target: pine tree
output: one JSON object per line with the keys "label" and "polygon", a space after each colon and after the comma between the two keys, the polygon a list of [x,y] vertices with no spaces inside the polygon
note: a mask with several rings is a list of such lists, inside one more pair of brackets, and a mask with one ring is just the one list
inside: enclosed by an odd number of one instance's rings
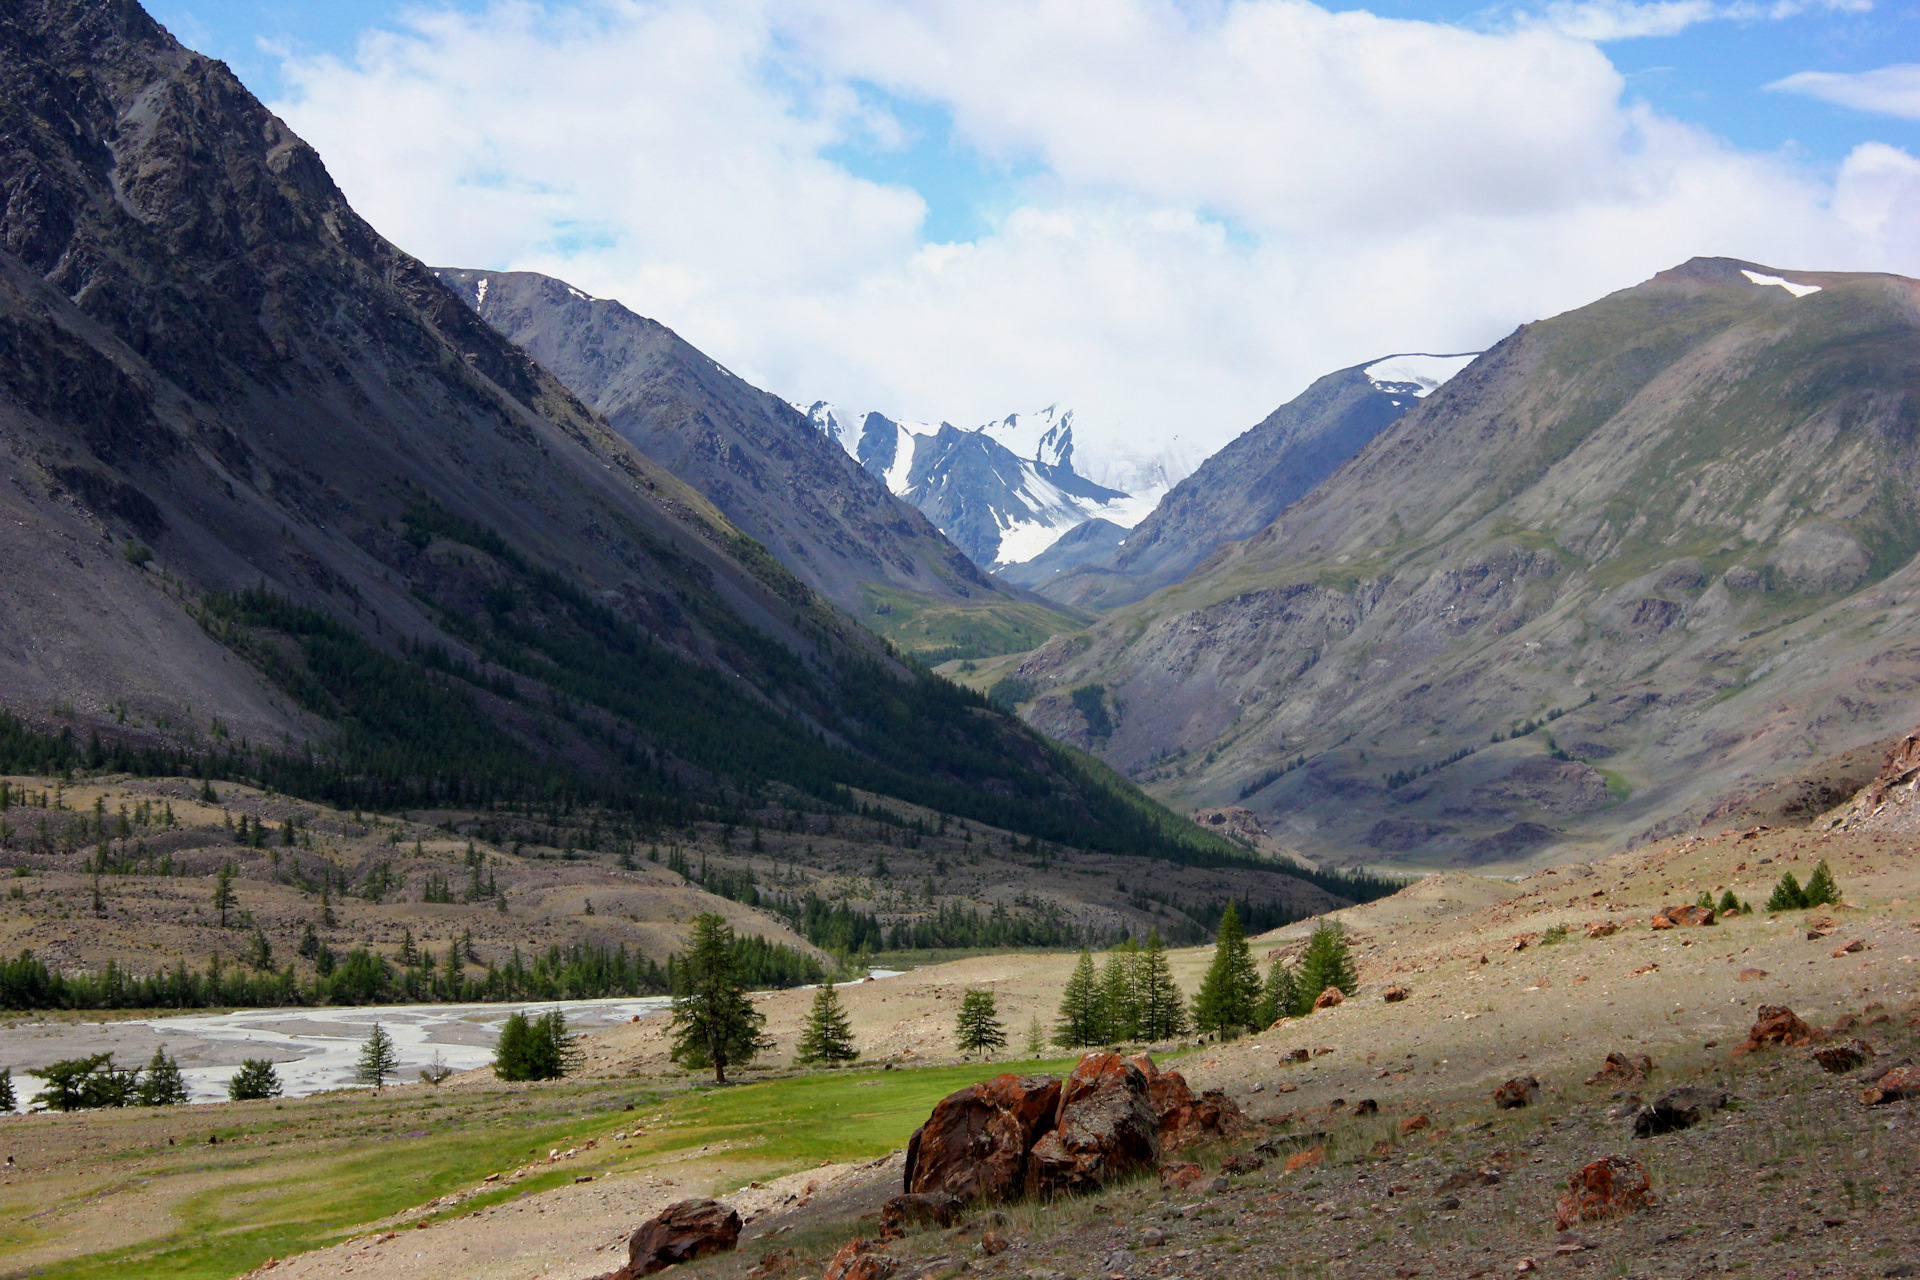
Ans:
{"label": "pine tree", "polygon": [[1189,1024],[1182,995],[1173,976],[1156,926],[1151,928],[1139,959],[1138,981],[1141,1037],[1149,1042],[1167,1040],[1186,1033]]}
{"label": "pine tree", "polygon": [[1335,920],[1322,919],[1315,927],[1301,960],[1296,981],[1295,1012],[1302,1014],[1311,1012],[1313,1003],[1328,987],[1337,988],[1345,995],[1352,995],[1358,988],[1357,973],[1342,926]]}
{"label": "pine tree", "polygon": [[141,1106],[165,1106],[185,1104],[188,1100],[189,1092],[177,1063],[161,1047],[156,1049],[146,1068],[144,1076],[135,1087],[135,1102]]}
{"label": "pine tree", "polygon": [[332,928],[337,927],[337,919],[333,910],[331,902],[329,885],[323,880],[321,906],[321,923],[323,927]]}
{"label": "pine tree", "polygon": [[0,1069],[0,1114],[10,1114],[17,1109],[17,1098],[11,1075],[11,1067]]}
{"label": "pine tree", "polygon": [[[228,1093],[231,1100],[261,1100],[281,1096],[282,1086],[273,1062],[268,1059],[245,1059],[228,1083]],[[384,1080],[384,1074],[380,1079],[371,1081],[378,1089]],[[361,1071],[366,1072],[365,1051],[363,1050]],[[385,1035],[376,1024],[375,1033]],[[390,1068],[385,1074],[394,1074]]]}
{"label": "pine tree", "polygon": [[726,1083],[725,1071],[731,1065],[743,1065],[773,1044],[761,1035],[765,1016],[754,1007],[738,977],[735,936],[724,917],[712,912],[695,916],[687,948],[678,959],[672,1009],[673,1059],[689,1070],[712,1068],[717,1083]]}
{"label": "pine tree", "polygon": [[356,1065],[356,1082],[373,1086],[377,1092],[382,1089],[387,1079],[397,1075],[399,1068],[398,1055],[390,1035],[376,1022],[363,1046]]}
{"label": "pine tree", "polygon": [[1007,1042],[1004,1028],[998,1019],[996,1002],[992,991],[969,989],[964,994],[956,1021],[956,1037],[961,1053],[986,1051],[990,1057],[992,1050],[1006,1047]]}
{"label": "pine tree", "polygon": [[850,1022],[833,984],[827,983],[819,987],[794,1059],[801,1064],[834,1063],[855,1060],[859,1055],[853,1046]]}
{"label": "pine tree", "polygon": [[1117,1043],[1136,1040],[1140,1037],[1140,1016],[1137,967],[1138,953],[1130,944],[1110,952],[1101,975],[1100,998],[1105,1034],[1102,1038],[1105,1043]]}
{"label": "pine tree", "polygon": [[223,861],[217,872],[212,904],[219,913],[221,929],[227,928],[227,915],[235,904],[235,896],[232,886],[234,870],[231,862]]}
{"label": "pine tree", "polygon": [[1740,913],[1740,905],[1738,900],[1730,887],[1725,890],[1716,910],[1721,915],[1732,915]]}
{"label": "pine tree", "polygon": [[272,951],[270,943],[262,929],[256,926],[249,946],[249,964],[258,971],[268,971],[272,966]]}
{"label": "pine tree", "polygon": [[1101,1005],[1101,994],[1090,952],[1082,949],[1075,969],[1065,987],[1053,1041],[1062,1047],[1073,1048],[1098,1044],[1106,1037]]}
{"label": "pine tree", "polygon": [[1282,1017],[1291,1016],[1298,1001],[1296,975],[1280,959],[1275,959],[1270,965],[1267,977],[1257,1009],[1256,1025],[1261,1028],[1270,1027]]}
{"label": "pine tree", "polygon": [[1234,904],[1229,901],[1217,930],[1215,954],[1195,999],[1194,1021],[1202,1032],[1215,1032],[1231,1039],[1252,1026],[1261,992],[1261,983]]}
{"label": "pine tree", "polygon": [[1037,1014],[1031,1020],[1026,1035],[1025,1048],[1028,1059],[1038,1059],[1044,1054],[1047,1042],[1046,1030]]}
{"label": "pine tree", "polygon": [[1784,873],[1776,885],[1766,905],[1766,911],[1775,912],[1803,909],[1807,904],[1804,892],[1792,872],[1788,871]]}
{"label": "pine tree", "polygon": [[1821,859],[1802,892],[1806,907],[1812,907],[1829,904],[1839,904],[1841,896],[1826,859]]}

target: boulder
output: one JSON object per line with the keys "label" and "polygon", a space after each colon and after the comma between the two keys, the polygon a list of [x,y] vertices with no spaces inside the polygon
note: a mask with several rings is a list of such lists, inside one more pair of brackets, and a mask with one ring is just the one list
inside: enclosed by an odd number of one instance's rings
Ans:
{"label": "boulder", "polygon": [[935,1106],[927,1122],[911,1135],[906,1154],[903,1189],[907,1194],[944,1193],[968,1201],[996,1203],[1018,1198],[1025,1184],[1029,1150],[1053,1125],[1061,1094],[1061,1083],[1055,1076],[1022,1076],[1006,1073],[952,1093]]}
{"label": "boulder", "polygon": [[1770,975],[1767,970],[1756,968],[1747,968],[1740,971],[1735,980],[1743,982],[1761,980]]}
{"label": "boulder", "polygon": [[1866,1106],[1878,1105],[1920,1097],[1920,1069],[1912,1066],[1904,1066],[1891,1069],[1861,1092],[1860,1099]]}
{"label": "boulder", "polygon": [[1587,1165],[1569,1178],[1569,1190],[1558,1199],[1555,1215],[1555,1228],[1564,1231],[1579,1223],[1600,1220],[1650,1208],[1653,1201],[1647,1170],[1638,1161],[1619,1155],[1612,1155]]}
{"label": "boulder", "polygon": [[1831,953],[1832,958],[1839,958],[1851,954],[1856,954],[1864,950],[1866,945],[1862,940],[1854,939],[1834,949]]}
{"label": "boulder", "polygon": [[1654,1064],[1649,1055],[1609,1052],[1601,1069],[1586,1079],[1587,1085],[1633,1085],[1642,1082],[1654,1069]]}
{"label": "boulder", "polygon": [[1291,1062],[1306,1062],[1310,1060],[1311,1054],[1308,1048],[1295,1048],[1287,1053],[1283,1060]]}
{"label": "boulder", "polygon": [[1318,1011],[1337,1006],[1343,1003],[1345,999],[1344,993],[1338,988],[1333,986],[1328,986],[1313,1000],[1312,1009]]}
{"label": "boulder", "polygon": [[1054,1124],[1035,1142],[1027,1156],[1024,1185],[1027,1193],[1043,1197],[1094,1188],[1112,1178],[1157,1165],[1160,1156],[1159,1123],[1151,1104],[1147,1078],[1138,1065],[1114,1053],[1097,1053],[1084,1056],[1061,1086]]}
{"label": "boulder", "polygon": [[1513,1078],[1502,1084],[1493,1092],[1493,1101],[1498,1109],[1509,1109],[1527,1106],[1537,1102],[1540,1094],[1540,1085],[1536,1078],[1528,1075]]}
{"label": "boulder", "polygon": [[1715,924],[1716,913],[1711,909],[1692,904],[1682,904],[1664,908],[1652,918],[1651,928],[1658,930],[1689,926],[1706,926]]}
{"label": "boulder", "polygon": [[1876,1056],[1876,1051],[1866,1041],[1855,1039],[1844,1043],[1825,1046],[1811,1051],[1811,1058],[1827,1072],[1837,1074],[1853,1071]]}
{"label": "boulder", "polygon": [[1585,936],[1590,939],[1599,939],[1609,937],[1618,932],[1619,927],[1616,923],[1602,920],[1591,923],[1586,927]]}
{"label": "boulder", "polygon": [[1155,1116],[1162,1151],[1176,1150],[1200,1141],[1226,1139],[1247,1128],[1250,1123],[1242,1110],[1221,1090],[1209,1090],[1194,1096],[1183,1076],[1177,1071],[1160,1071],[1146,1053],[1128,1059],[1146,1078],[1149,1102]]}
{"label": "boulder", "polygon": [[1352,1115],[1358,1117],[1377,1114],[1379,1110],[1377,1099],[1367,1098],[1359,1101],[1352,1110]]}
{"label": "boulder", "polygon": [[1431,1119],[1426,1114],[1417,1114],[1403,1119],[1398,1123],[1398,1130],[1401,1135],[1408,1135],[1425,1129],[1431,1126]]}
{"label": "boulder", "polygon": [[739,1214],[729,1205],[710,1199],[692,1199],[676,1202],[639,1227],[630,1238],[628,1272],[633,1276],[647,1275],[707,1254],[734,1250],[743,1225]]}
{"label": "boulder", "polygon": [[1822,1037],[1787,1007],[1763,1005],[1758,1010],[1747,1041],[1736,1049],[1736,1053],[1744,1053],[1767,1047],[1796,1047],[1818,1043]]}
{"label": "boulder", "polygon": [[1724,1090],[1701,1086],[1681,1086],[1664,1092],[1634,1113],[1632,1121],[1634,1137],[1645,1138],[1692,1127],[1698,1124],[1712,1112],[1726,1106],[1727,1095]]}
{"label": "boulder", "polygon": [[848,1241],[834,1254],[823,1273],[822,1280],[885,1280],[899,1268],[898,1260],[881,1251],[880,1243],[870,1239],[861,1238]]}
{"label": "boulder", "polygon": [[931,1226],[952,1227],[965,1215],[965,1204],[958,1196],[944,1192],[903,1193],[890,1199],[882,1206],[880,1218],[882,1236],[898,1237],[910,1228]]}
{"label": "boulder", "polygon": [[1296,1153],[1288,1158],[1284,1166],[1284,1172],[1288,1174],[1316,1166],[1324,1161],[1327,1149],[1323,1146],[1316,1146]]}
{"label": "boulder", "polygon": [[1401,1002],[1407,1000],[1412,994],[1410,988],[1400,985],[1389,986],[1382,994],[1384,1002]]}

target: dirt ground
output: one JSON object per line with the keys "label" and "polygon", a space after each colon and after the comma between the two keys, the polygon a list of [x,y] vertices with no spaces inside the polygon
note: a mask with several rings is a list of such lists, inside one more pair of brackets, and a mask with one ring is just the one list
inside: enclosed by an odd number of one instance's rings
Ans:
{"label": "dirt ground", "polygon": [[[1014,1211],[1018,1248],[989,1269],[1033,1276],[1227,1275],[1252,1262],[1309,1275],[1511,1274],[1525,1257],[1544,1267],[1606,1260],[1609,1274],[1703,1274],[1734,1260],[1701,1240],[1738,1240],[1754,1275],[1879,1274],[1902,1257],[1918,1257],[1912,1103],[1868,1111],[1796,1051],[1733,1057],[1759,1004],[1785,1003],[1816,1024],[1887,1015],[1860,1030],[1883,1049],[1907,1051],[1920,940],[1920,850],[1902,838],[1767,830],[1670,841],[1591,865],[1548,869],[1515,884],[1454,875],[1429,878],[1390,899],[1342,912],[1361,958],[1361,991],[1341,1006],[1229,1044],[1204,1044],[1178,1063],[1196,1087],[1224,1087],[1275,1133],[1331,1133],[1333,1156],[1309,1179],[1268,1170],[1223,1192],[1165,1197],[1148,1187],[1123,1188],[1082,1205]],[[652,1211],[699,1188],[757,1215],[749,1253],[791,1213],[819,1214],[702,1181],[697,1160],[673,1188],[637,1180],[564,1187],[418,1233],[358,1241],[282,1263],[272,1274],[309,1277],[386,1272],[508,1280],[591,1277],[618,1265],[616,1241]],[[904,1063],[952,1060],[952,1014],[968,986],[994,989],[1011,1030],[1052,1012],[1073,957],[1028,955],[967,960],[845,990],[862,1049]],[[1636,1146],[1616,1117],[1619,1090],[1584,1085],[1610,1049],[1651,1055],[1656,1084],[1728,1078],[1742,1103],[1706,1129]],[[1563,1253],[1542,1216],[1570,1170],[1617,1149],[1653,1158],[1664,1209],[1629,1226],[1576,1233],[1606,1246]],[[1846,895],[1842,908],[1728,919],[1709,927],[1652,931],[1647,920],[1658,907],[1726,889],[1762,905],[1779,871],[1805,877],[1824,856]],[[592,1037],[591,1070],[625,1074],[660,1069],[660,1028],[642,1022]],[[920,1236],[902,1254],[931,1275],[989,1263],[971,1245]],[[810,1171],[802,1181],[848,1180],[850,1206],[882,1198],[896,1183],[889,1168]],[[1431,1190],[1447,1173],[1506,1166],[1500,1184],[1454,1195],[1466,1209],[1440,1212]],[[789,991],[762,1000],[781,1057],[791,1044],[809,994]],[[1487,1098],[1497,1083],[1522,1072],[1538,1077],[1544,1094],[1536,1109],[1496,1113]],[[1209,955],[1198,948],[1175,954],[1175,972],[1191,992]],[[1256,940],[1257,955],[1281,954],[1306,934],[1301,925]],[[1145,1215],[1185,1249],[1138,1246]],[[1397,1120],[1427,1113],[1432,1129],[1402,1143]],[[1833,931],[1810,941],[1808,919],[1831,918]],[[1378,1117],[1350,1117],[1361,1098],[1377,1102]],[[1412,988],[1404,1003],[1379,998],[1394,983]],[[1613,937],[1587,939],[1586,925],[1615,924]],[[1544,933],[1567,924],[1568,941],[1545,946]],[[745,1269],[747,1254],[702,1267]],[[1130,1261],[1101,1255],[1110,1246],[1132,1248]],[[782,1201],[798,1174],[770,1185]],[[1388,1141],[1391,1156],[1369,1157],[1373,1141]]]}

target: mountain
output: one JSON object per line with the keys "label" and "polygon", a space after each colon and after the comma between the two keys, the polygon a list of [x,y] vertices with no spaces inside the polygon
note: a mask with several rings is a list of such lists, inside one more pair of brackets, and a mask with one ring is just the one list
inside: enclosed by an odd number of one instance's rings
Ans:
{"label": "mountain", "polygon": [[1793,271],[1726,259],[1697,259],[1583,308],[1519,329],[1405,413],[1253,537],[1228,545],[1183,582],[1107,614],[1091,631],[983,673],[1019,693],[1031,723],[1090,748],[1181,810],[1242,803],[1309,857],[1415,866],[1512,866],[1615,848],[1734,811],[1767,785],[1907,729],[1920,679],[1920,469],[1920,284],[1897,276]]}
{"label": "mountain", "polygon": [[1001,567],[997,572],[998,577],[1023,587],[1036,588],[1062,574],[1088,564],[1105,564],[1129,539],[1129,530],[1102,518],[1095,517],[1075,526],[1057,539],[1043,552],[1027,561]]}
{"label": "mountain", "polygon": [[349,208],[318,157],[217,63],[185,49],[129,0],[23,0],[0,19],[0,182],[10,194],[0,226],[0,557],[0,769],[229,777],[344,807],[601,814],[629,836],[760,802],[841,814],[889,797],[1050,842],[1200,860],[1238,856],[1098,766],[891,653],[836,611],[698,492],[635,448],[546,369],[491,328],[427,268],[383,239]]}
{"label": "mountain", "polygon": [[1224,545],[1261,531],[1287,506],[1302,497],[1414,405],[1467,365],[1474,356],[1409,354],[1388,357],[1328,374],[1208,459],[1172,488],[1124,540],[1105,554],[1062,563],[1051,576],[1031,572],[1015,580],[1053,599],[1085,608],[1110,608],[1140,599],[1180,579]]}
{"label": "mountain", "polygon": [[657,322],[639,316],[614,300],[593,298],[565,282],[535,273],[441,268],[435,274],[494,328],[553,373],[632,445],[708,498],[734,525],[760,542],[800,579],[854,615],[869,615],[872,589],[926,596],[931,603],[1011,604],[1013,595],[970,562],[916,508],[896,498],[785,401],[752,387]]}
{"label": "mountain", "polygon": [[1169,484],[1180,455],[1172,451],[1146,459],[1117,454],[1096,459],[1102,474],[1122,477],[1138,488],[1131,492],[1092,480],[1078,468],[1074,412],[1051,406],[1032,414],[1010,414],[972,429],[897,420],[877,411],[864,414],[857,438],[848,430],[849,419],[829,402],[817,401],[802,410],[823,437],[838,442],[891,491],[921,510],[977,563],[999,570],[1034,559],[1068,531],[1096,518],[1128,528],[1148,512]]}

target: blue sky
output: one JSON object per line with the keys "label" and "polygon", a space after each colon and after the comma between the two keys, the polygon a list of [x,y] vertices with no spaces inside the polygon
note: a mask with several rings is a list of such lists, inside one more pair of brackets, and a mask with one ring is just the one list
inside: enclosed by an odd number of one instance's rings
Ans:
{"label": "blue sky", "polygon": [[149,0],[152,11],[189,45],[223,60],[313,143],[358,209],[401,246],[436,264],[545,271],[662,320],[743,375],[790,398],[963,424],[1061,402],[1121,452],[1209,452],[1325,371],[1401,350],[1464,351],[1701,252],[1797,267],[1920,271],[1920,7],[1860,0],[1555,0],[1522,8],[1394,0],[1316,8],[1302,0],[441,0]]}

